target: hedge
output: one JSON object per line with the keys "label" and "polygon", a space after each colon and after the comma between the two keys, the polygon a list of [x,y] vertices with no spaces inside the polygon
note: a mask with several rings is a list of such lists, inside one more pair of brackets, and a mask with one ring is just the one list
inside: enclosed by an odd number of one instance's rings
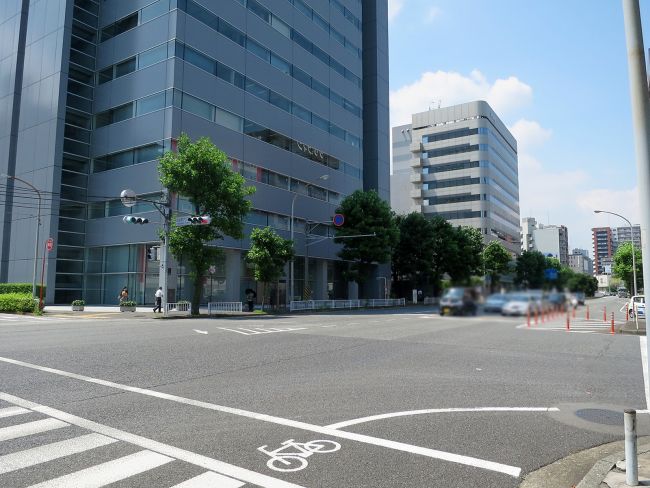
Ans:
{"label": "hedge", "polygon": [[31,295],[31,289],[28,294],[22,293],[6,293],[0,294],[0,312],[7,312],[32,313],[38,310],[38,303]]}
{"label": "hedge", "polygon": [[[13,293],[24,294],[32,294],[32,283],[0,283],[0,294],[9,294]],[[40,286],[41,285],[37,284],[36,289],[37,297],[40,292]],[[44,293],[43,294],[45,297],[46,288],[44,285],[43,289]]]}

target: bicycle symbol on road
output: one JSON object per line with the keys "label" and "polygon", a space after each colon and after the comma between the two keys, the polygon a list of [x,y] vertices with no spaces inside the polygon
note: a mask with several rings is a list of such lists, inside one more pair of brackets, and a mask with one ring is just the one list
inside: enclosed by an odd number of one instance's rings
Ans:
{"label": "bicycle symbol on road", "polygon": [[283,442],[280,447],[272,451],[267,450],[267,444],[257,449],[271,457],[267,462],[268,468],[276,471],[285,472],[292,472],[301,470],[308,466],[307,458],[313,454],[320,453],[320,454],[337,452],[342,447],[339,443],[328,440],[314,440],[303,443],[295,442],[293,438]]}

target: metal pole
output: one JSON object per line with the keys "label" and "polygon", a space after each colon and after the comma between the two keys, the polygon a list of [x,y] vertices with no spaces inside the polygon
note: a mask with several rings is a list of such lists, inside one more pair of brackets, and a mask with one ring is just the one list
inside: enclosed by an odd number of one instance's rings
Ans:
{"label": "metal pole", "polygon": [[161,248],[159,283],[163,290],[162,302],[163,312],[163,317],[168,317],[168,272],[168,247],[171,218],[172,213],[169,193],[165,188],[164,192],[165,200],[163,218],[163,238],[161,244]]}
{"label": "metal pole", "polygon": [[626,480],[626,484],[629,486],[638,486],[638,469],[637,446],[636,412],[634,409],[624,410],[624,423],[625,445]]}
{"label": "metal pole", "polygon": [[[296,198],[299,194],[295,193],[292,200],[291,209],[290,232],[290,238],[292,242],[292,248],[295,253],[294,232],[294,206]],[[290,289],[289,306],[292,299],[293,301],[295,296],[294,289],[294,264],[295,258],[292,256],[290,263]]]}
{"label": "metal pole", "polygon": [[[628,66],[636,157],[637,161],[637,175],[638,193],[641,221],[641,239],[643,262],[643,280],[647,287],[650,282],[650,238],[649,234],[650,226],[650,97],[648,91],[648,84],[641,24],[639,0],[622,0],[626,37]],[[650,342],[647,347],[650,351]]]}
{"label": "metal pole", "polygon": [[303,300],[309,300],[309,297],[306,292],[307,291],[309,274],[308,275],[309,257],[309,241],[310,225],[308,221],[306,221],[305,234],[305,246],[304,269],[303,297]]}

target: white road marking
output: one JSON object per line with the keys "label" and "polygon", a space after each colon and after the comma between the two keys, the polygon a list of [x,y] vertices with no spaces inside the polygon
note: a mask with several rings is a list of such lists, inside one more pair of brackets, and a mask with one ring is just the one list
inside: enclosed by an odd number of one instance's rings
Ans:
{"label": "white road marking", "polygon": [[82,452],[116,442],[117,440],[95,433],[91,433],[86,435],[25,450],[5,455],[0,457],[0,474],[4,474],[10,472]]}
{"label": "white road marking", "polygon": [[[62,420],[70,424],[108,436],[172,458],[187,462],[191,464],[266,488],[304,488],[304,487],[277,479],[189,451],[165,444],[89,420],[49,407],[42,405],[5,393],[0,392],[0,399],[52,417]],[[67,487],[77,485],[63,485]]]}
{"label": "white road marking", "polygon": [[213,472],[207,472],[176,485],[170,488],[238,488],[244,486],[244,483],[234,479],[223,476]]}
{"label": "white road marking", "polygon": [[244,328],[232,329],[230,328],[218,327],[218,329],[223,330],[234,332],[247,336],[254,335],[275,333],[284,332],[291,332],[301,330],[307,330],[307,327],[280,328],[271,327],[263,328],[260,327],[256,328]]}
{"label": "white road marking", "polygon": [[31,412],[27,409],[26,409],[19,407],[8,407],[0,409],[0,418],[3,418],[18,415],[25,414]]}
{"label": "white road marking", "polygon": [[193,329],[193,331],[200,334],[204,334],[207,335],[208,333],[208,331],[199,330],[195,329]]}
{"label": "white road marking", "polygon": [[49,431],[60,428],[66,427],[70,424],[54,419],[44,419],[41,420],[25,423],[3,428],[0,429],[0,441],[4,441]]}
{"label": "white road marking", "polygon": [[30,486],[29,488],[68,488],[72,487],[97,488],[113,483],[158,467],[173,461],[173,459],[154,452],[145,450],[75,472]]}
{"label": "white road marking", "polygon": [[650,384],[648,376],[648,361],[647,340],[647,336],[640,336],[640,344],[644,385],[646,404],[646,409],[650,409]]}
{"label": "white road marking", "polygon": [[427,414],[448,413],[492,412],[555,412],[560,410],[555,407],[478,407],[476,408],[453,408],[431,409],[415,410],[389,413],[370,416],[341,422],[334,424],[328,425],[327,428],[334,429],[339,429],[353,425],[378,420],[397,417]]}
{"label": "white road marking", "polygon": [[[347,432],[298,421],[210,403],[169,394],[158,391],[135,387],[42,366],[8,358],[0,357],[0,361],[75,379],[135,393],[168,400],[197,407],[231,414],[285,426],[350,440],[358,442],[425,456],[503,473],[517,478],[521,472],[521,468],[511,466],[484,460],[426,448],[369,436]],[[7,399],[12,396],[0,392],[0,398],[26,408],[34,409],[26,405]],[[243,479],[240,475],[236,477]]]}

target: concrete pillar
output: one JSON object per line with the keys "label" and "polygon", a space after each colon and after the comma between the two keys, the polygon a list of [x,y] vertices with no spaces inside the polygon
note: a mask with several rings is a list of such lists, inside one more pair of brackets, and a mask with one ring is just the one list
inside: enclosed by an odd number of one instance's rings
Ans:
{"label": "concrete pillar", "polygon": [[327,286],[328,282],[327,277],[327,260],[318,259],[316,262],[316,270],[315,282],[314,299],[319,300],[324,300],[328,299],[327,292]]}
{"label": "concrete pillar", "polygon": [[241,254],[239,250],[226,249],[225,252],[226,289],[226,301],[242,301],[245,299],[241,294],[240,288],[241,280]]}
{"label": "concrete pillar", "polygon": [[358,299],[359,297],[359,288],[357,283],[352,281],[348,283],[348,299],[353,300]]}

